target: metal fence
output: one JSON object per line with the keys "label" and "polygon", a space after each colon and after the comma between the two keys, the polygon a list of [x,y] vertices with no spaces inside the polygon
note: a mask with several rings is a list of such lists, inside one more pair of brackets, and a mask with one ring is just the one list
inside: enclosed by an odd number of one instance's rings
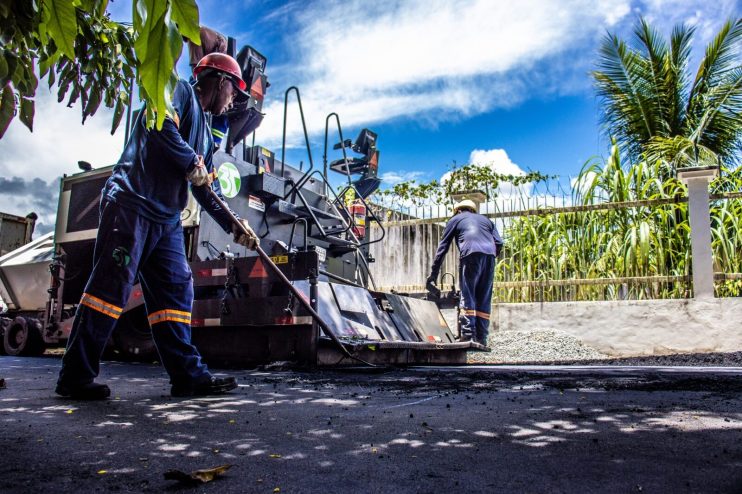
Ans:
{"label": "metal fence", "polygon": [[[536,197],[514,197],[480,205],[480,212],[492,218],[505,240],[505,247],[497,263],[493,295],[493,302],[520,302],[689,298],[693,296],[687,196],[634,201],[573,205],[566,194],[549,196],[544,194]],[[450,209],[443,205],[425,205],[381,212],[387,217],[385,241],[373,245],[372,254],[376,261],[372,266],[372,272],[380,289],[421,293]],[[710,196],[716,297],[742,296],[742,192],[728,192]],[[443,266],[443,289],[458,284],[457,251],[452,247]],[[372,228],[371,236],[379,236],[379,228]]]}

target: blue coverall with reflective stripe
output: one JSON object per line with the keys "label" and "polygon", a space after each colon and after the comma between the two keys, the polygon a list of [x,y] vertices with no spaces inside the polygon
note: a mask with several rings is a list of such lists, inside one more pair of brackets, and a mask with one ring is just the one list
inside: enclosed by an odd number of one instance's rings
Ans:
{"label": "blue coverall with reflective stripe", "polygon": [[[163,364],[173,383],[184,383],[208,376],[208,370],[191,341],[190,315],[193,301],[192,275],[186,259],[183,231],[180,222],[180,212],[185,207],[188,196],[187,174],[195,164],[197,154],[204,155],[207,171],[212,171],[213,144],[204,113],[191,86],[181,79],[172,98],[176,114],[166,118],[162,130],[147,129],[141,112],[122,156],[103,190],[99,226],[93,260],[93,269],[78,307],[59,376],[59,383],[72,387],[92,382],[98,374],[101,355],[135,283],[140,280],[154,340]],[[193,195],[227,232],[231,232],[232,225],[228,214],[217,205],[203,188],[192,188]],[[212,185],[220,196],[218,180]]]}
{"label": "blue coverall with reflective stripe", "polygon": [[502,247],[503,242],[495,226],[489,218],[476,213],[464,210],[455,215],[446,225],[431,268],[431,278],[437,278],[444,258],[454,238],[460,253],[460,264],[459,268],[461,289],[462,333],[481,343],[486,344],[489,331],[492,289],[494,273],[495,258]]}

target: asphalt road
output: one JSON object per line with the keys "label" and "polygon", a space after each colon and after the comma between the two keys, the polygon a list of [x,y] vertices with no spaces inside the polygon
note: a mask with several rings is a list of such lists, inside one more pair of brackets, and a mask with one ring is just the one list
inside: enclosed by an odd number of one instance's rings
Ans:
{"label": "asphalt road", "polygon": [[[376,373],[358,372],[229,371],[239,380],[240,388],[227,396],[193,399],[172,399],[164,370],[155,366],[109,362],[103,364],[102,379],[112,387],[113,399],[102,403],[75,402],[53,396],[53,387],[59,365],[59,357],[33,358],[0,357],[0,376],[7,386],[0,390],[0,492],[102,492],[315,493],[595,492],[742,493],[742,368],[707,369],[637,368],[482,367],[408,370]],[[163,477],[167,470],[193,471],[228,464],[234,466],[210,483],[189,486]]]}

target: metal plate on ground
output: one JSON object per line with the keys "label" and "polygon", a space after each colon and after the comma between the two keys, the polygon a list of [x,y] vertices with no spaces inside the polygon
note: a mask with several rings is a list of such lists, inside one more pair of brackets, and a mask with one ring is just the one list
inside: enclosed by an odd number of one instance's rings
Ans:
{"label": "metal plate on ground", "polygon": [[367,327],[369,331],[377,333],[378,338],[369,339],[382,339],[388,341],[401,341],[405,340],[395,326],[387,312],[380,310],[370,293],[365,289],[347,285],[330,283],[336,298],[337,304],[346,320],[357,322]]}
{"label": "metal plate on ground", "polygon": [[[349,319],[342,314],[338,306],[332,289],[329,283],[325,282],[318,282],[318,300],[317,311],[336,336],[347,338],[360,338],[379,341],[380,337],[375,329],[371,327]],[[300,280],[293,283],[297,288],[308,297],[309,291],[309,281]]]}
{"label": "metal plate on ground", "polygon": [[398,328],[412,328],[421,341],[442,344],[452,343],[456,341],[445,320],[436,305],[432,302],[420,299],[391,294],[386,294],[386,298],[395,310],[390,315]]}

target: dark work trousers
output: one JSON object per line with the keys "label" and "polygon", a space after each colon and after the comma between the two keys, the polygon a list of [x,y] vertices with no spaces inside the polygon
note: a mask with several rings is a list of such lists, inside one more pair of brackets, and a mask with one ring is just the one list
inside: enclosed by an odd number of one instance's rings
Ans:
{"label": "dark work trousers", "polygon": [[474,252],[460,259],[460,268],[462,335],[471,335],[472,339],[486,345],[489,330],[492,292],[494,273],[495,259],[494,255],[478,253]]}
{"label": "dark work trousers", "polygon": [[163,365],[171,378],[171,383],[184,383],[210,375],[197,350],[191,343],[191,330],[190,321],[193,298],[192,273],[185,257],[183,229],[180,223],[169,225],[152,222],[134,211],[104,200],[101,205],[100,223],[94,252],[93,269],[78,307],[60,372],[59,382],[71,386],[90,383],[98,376],[100,359],[105,346],[138,278],[141,284],[153,337]]}

